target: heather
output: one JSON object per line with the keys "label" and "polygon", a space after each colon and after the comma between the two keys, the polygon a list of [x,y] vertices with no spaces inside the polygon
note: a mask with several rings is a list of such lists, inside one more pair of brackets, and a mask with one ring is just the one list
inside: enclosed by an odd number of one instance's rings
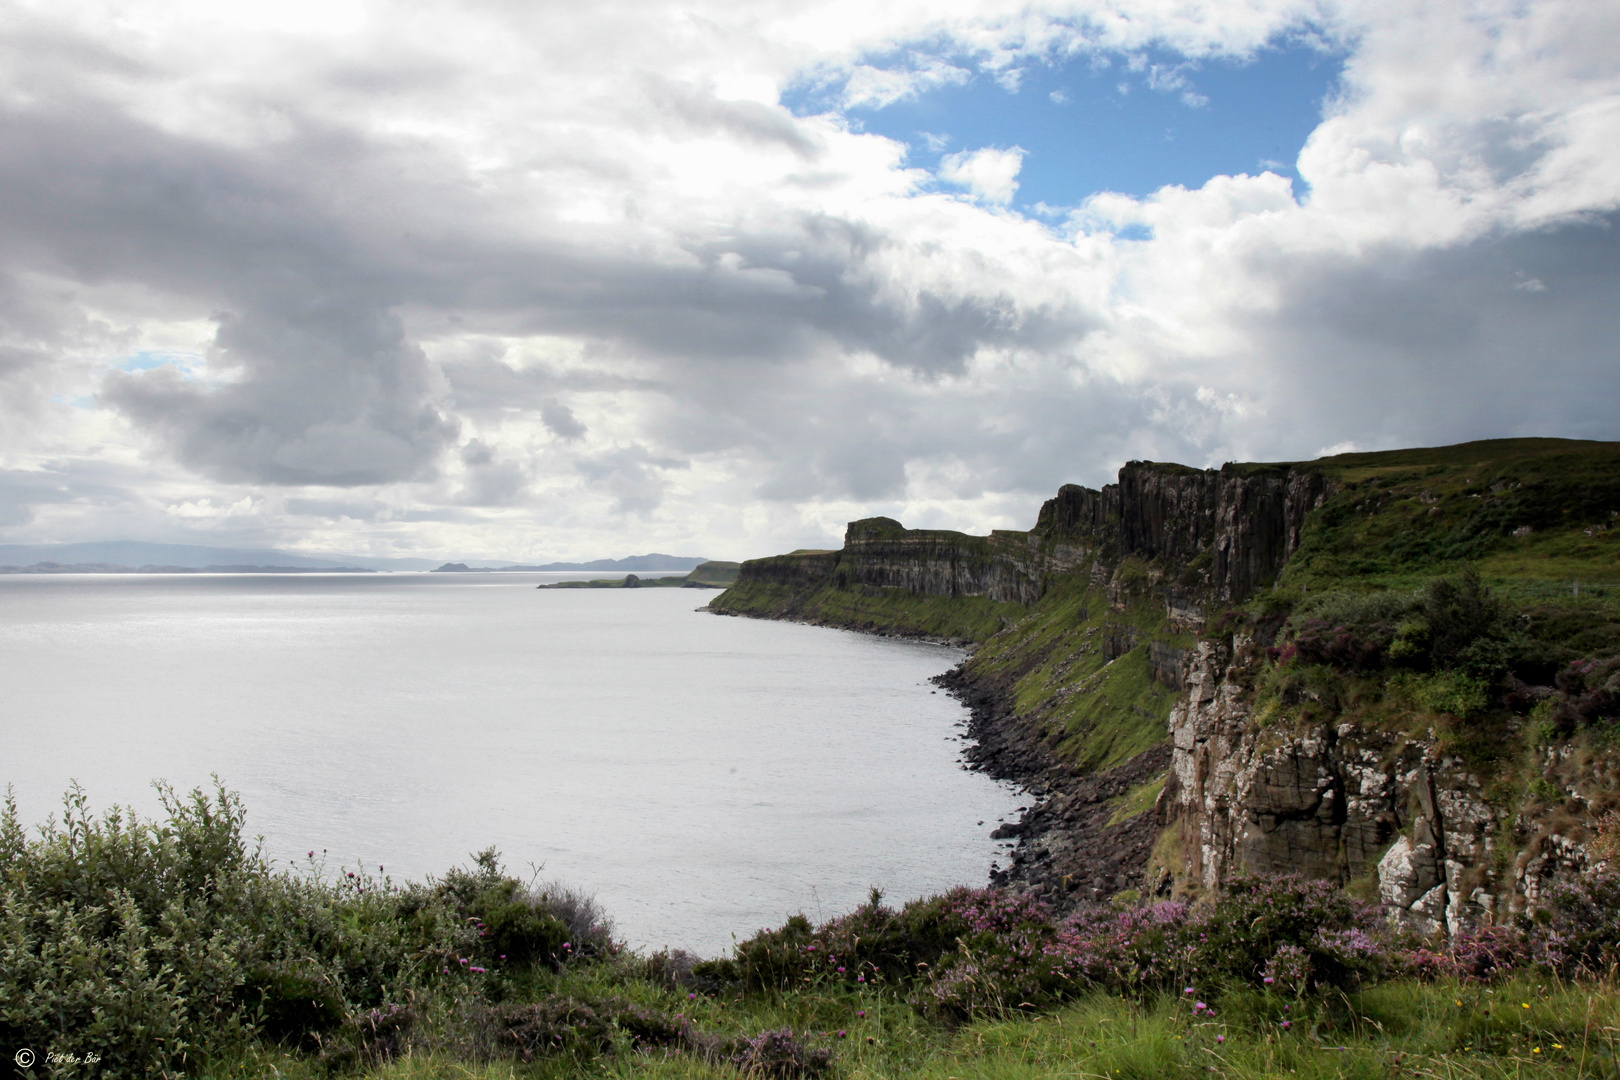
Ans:
{"label": "heather", "polygon": [[733,1077],[1042,1076],[1293,1075],[1614,1076],[1620,881],[1600,873],[1560,888],[1533,917],[1440,940],[1398,932],[1380,909],[1324,883],[1289,877],[1235,880],[1219,897],[1090,908],[1059,917],[1031,896],[975,887],[892,906],[876,890],[860,908],[818,924],[800,915],[741,940],[727,956],[704,960],[679,952],[642,955],[623,948],[588,896],[507,876],[493,850],[424,883],[402,883],[352,867],[329,870],[313,852],[303,866],[274,868],[243,839],[241,803],[226,791],[164,796],[168,819],[148,822],[118,810],[96,818],[74,791],[60,818],[29,834],[9,804],[0,827],[0,1042],[80,1057],[80,1063],[35,1063],[33,1076],[486,1076],[665,1075]]}

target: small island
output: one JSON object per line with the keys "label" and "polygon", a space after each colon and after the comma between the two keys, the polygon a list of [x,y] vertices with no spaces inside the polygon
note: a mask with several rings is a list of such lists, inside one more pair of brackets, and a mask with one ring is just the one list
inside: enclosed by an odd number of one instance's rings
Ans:
{"label": "small island", "polygon": [[623,578],[566,581],[538,585],[538,589],[699,588],[724,589],[736,583],[741,566],[739,562],[707,561],[683,576],[665,576],[657,578],[641,578],[632,572]]}

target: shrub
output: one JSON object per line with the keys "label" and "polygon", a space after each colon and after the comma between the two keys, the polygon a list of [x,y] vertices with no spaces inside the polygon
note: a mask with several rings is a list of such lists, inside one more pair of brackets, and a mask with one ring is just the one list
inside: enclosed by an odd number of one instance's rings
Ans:
{"label": "shrub", "polygon": [[796,1080],[824,1075],[832,1069],[832,1056],[828,1050],[804,1046],[790,1028],[763,1032],[753,1039],[743,1041],[731,1058],[732,1063],[745,1075],[769,1078],[773,1080]]}
{"label": "shrub", "polygon": [[1381,667],[1398,642],[1409,652],[1411,647],[1400,635],[1404,628],[1410,635],[1420,603],[1412,596],[1391,591],[1367,592],[1332,591],[1320,594],[1301,603],[1290,618],[1288,626],[1294,651],[1304,663],[1323,664],[1349,671],[1375,670]]}
{"label": "shrub", "polygon": [[1301,982],[1306,989],[1333,988],[1344,989],[1379,977],[1386,965],[1387,944],[1381,938],[1383,928],[1375,907],[1351,897],[1328,882],[1288,875],[1274,878],[1246,877],[1229,882],[1226,892],[1202,914],[1197,924],[1198,942],[1192,954],[1199,974],[1250,985],[1264,985],[1267,966],[1278,961],[1279,949],[1286,946],[1303,951],[1309,966]]}
{"label": "shrub", "polygon": [[1588,874],[1576,880],[1555,885],[1549,892],[1544,905],[1524,929],[1534,938],[1537,959],[1566,978],[1613,976],[1620,963],[1620,875],[1608,871]]}
{"label": "shrub", "polygon": [[68,1045],[100,1056],[99,1073],[113,1078],[181,1072],[261,1036],[322,1052],[323,1061],[337,1065],[336,1051],[377,1061],[398,1052],[415,1024],[416,1012],[404,1003],[444,990],[484,992],[485,956],[532,957],[552,964],[616,949],[592,903],[562,889],[536,894],[501,874],[492,851],[473,871],[454,871],[442,882],[400,887],[353,870],[328,882],[313,859],[305,875],[275,871],[242,840],[243,811],[238,797],[220,787],[211,798],[198,791],[183,799],[159,786],[167,822],[147,822],[116,808],[96,819],[79,788],[68,792],[62,816],[29,838],[9,797],[0,820],[0,1041],[18,1045]]}
{"label": "shrub", "polygon": [[802,915],[793,916],[778,930],[763,930],[738,945],[731,959],[705,962],[693,968],[693,977],[710,989],[726,983],[740,983],[746,990],[787,989],[807,981],[822,980],[869,986],[906,982],[928,972],[967,935],[1005,926],[1024,918],[1038,918],[1031,902],[999,890],[959,888],[943,895],[910,903],[897,912],[881,904],[881,893],[874,889],[868,903],[817,928]]}
{"label": "shrub", "polygon": [[1432,712],[1454,716],[1464,719],[1482,714],[1490,705],[1490,686],[1482,679],[1457,671],[1443,671],[1430,674],[1402,672],[1391,678],[1390,686],[1408,695],[1411,701]]}
{"label": "shrub", "polygon": [[493,847],[475,854],[472,868],[451,870],[438,883],[433,893],[452,907],[458,919],[476,930],[478,959],[507,968],[541,964],[559,970],[571,961],[613,954],[619,949],[611,938],[611,928],[593,899],[553,883],[538,890],[502,873],[498,852]]}
{"label": "shrub", "polygon": [[1580,728],[1594,727],[1620,716],[1620,656],[1604,658],[1589,658],[1573,661],[1556,675],[1556,683],[1563,696],[1553,708],[1551,718],[1554,729],[1566,735]]}
{"label": "shrub", "polygon": [[513,1050],[522,1061],[529,1062],[552,1054],[569,1053],[586,1055],[603,1052],[611,1047],[614,1030],[612,1023],[589,1004],[566,996],[550,995],[536,1003],[498,1005],[490,1011],[489,1017],[497,1045]]}
{"label": "shrub", "polygon": [[1195,982],[1206,995],[1238,985],[1306,993],[1356,986],[1380,977],[1390,966],[1391,948],[1375,909],[1323,882],[1284,877],[1239,879],[1212,905],[1196,910],[1181,902],[1082,910],[1060,922],[1035,898],[996,889],[960,889],[892,912],[875,902],[817,928],[801,915],[738,945],[731,959],[699,965],[695,973],[754,989],[782,990],[826,980],[871,985],[881,979],[921,988],[916,1003],[953,1021],[1047,1007],[1094,986],[1141,997]]}
{"label": "shrub", "polygon": [[236,798],[221,790],[213,803],[197,791],[188,801],[159,788],[171,821],[164,827],[115,809],[98,821],[88,813],[85,794],[75,786],[65,798],[61,823],[51,821],[30,841],[19,822],[14,799],[7,796],[0,831],[0,1042],[15,1045],[67,1044],[101,1056],[101,1072],[117,1077],[176,1069],[210,1050],[246,1037],[251,1021],[240,1009],[240,973],[258,958],[257,932],[273,904],[264,862],[241,843],[242,808]]}

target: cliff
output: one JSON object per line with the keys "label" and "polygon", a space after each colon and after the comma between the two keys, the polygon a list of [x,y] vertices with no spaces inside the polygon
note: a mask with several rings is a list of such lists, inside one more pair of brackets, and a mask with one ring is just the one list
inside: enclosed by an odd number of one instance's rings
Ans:
{"label": "cliff", "polygon": [[872,518],[850,524],[842,549],[749,561],[713,610],[958,641],[974,652],[946,683],[973,708],[974,766],[1027,783],[1040,799],[1017,827],[1013,865],[992,875],[1062,906],[1126,893],[1209,891],[1240,873],[1308,872],[1386,901],[1416,928],[1456,930],[1532,905],[1552,882],[1599,865],[1600,821],[1620,807],[1610,732],[1620,735],[1620,568],[1620,444],[1524,439],[1208,470],[1132,461],[1101,491],[1068,484],[1042,506],[1033,528],[980,537]]}
{"label": "cliff", "polygon": [[1239,634],[1228,642],[1200,642],[1183,696],[1172,712],[1170,771],[1156,812],[1178,857],[1159,869],[1162,886],[1178,871],[1203,890],[1215,889],[1235,874],[1301,873],[1359,887],[1422,932],[1493,924],[1534,904],[1552,886],[1594,871],[1610,856],[1587,845],[1616,804],[1617,757],[1586,740],[1532,740],[1523,762],[1473,761],[1435,729],[1416,732],[1381,728],[1354,717],[1277,729],[1255,721],[1253,683],[1264,667],[1264,654],[1252,637]]}

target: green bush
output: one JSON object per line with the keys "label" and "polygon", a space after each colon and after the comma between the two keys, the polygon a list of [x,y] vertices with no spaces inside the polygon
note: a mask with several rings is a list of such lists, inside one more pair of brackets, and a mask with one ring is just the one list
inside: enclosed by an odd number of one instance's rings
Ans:
{"label": "green bush", "polygon": [[505,954],[508,969],[535,962],[558,967],[574,955],[596,955],[613,950],[607,926],[589,902],[563,890],[537,894],[500,873],[492,851],[472,871],[452,871],[443,882],[400,886],[352,870],[328,882],[313,857],[307,873],[277,872],[242,839],[244,812],[237,796],[219,787],[212,798],[197,790],[185,799],[160,786],[167,822],[147,822],[117,808],[96,819],[77,787],[67,795],[62,816],[28,837],[8,797],[0,829],[0,1042],[15,1046],[64,1047],[100,1056],[99,1077],[175,1074],[264,1038],[307,1049],[353,1043],[374,1058],[400,1046],[415,1015],[407,1003],[439,993],[484,992],[489,959]]}
{"label": "green bush", "polygon": [[1482,713],[1490,706],[1491,696],[1489,684],[1483,679],[1457,671],[1442,671],[1432,674],[1400,673],[1392,678],[1390,684],[1392,688],[1406,695],[1419,706],[1429,711],[1465,719]]}

